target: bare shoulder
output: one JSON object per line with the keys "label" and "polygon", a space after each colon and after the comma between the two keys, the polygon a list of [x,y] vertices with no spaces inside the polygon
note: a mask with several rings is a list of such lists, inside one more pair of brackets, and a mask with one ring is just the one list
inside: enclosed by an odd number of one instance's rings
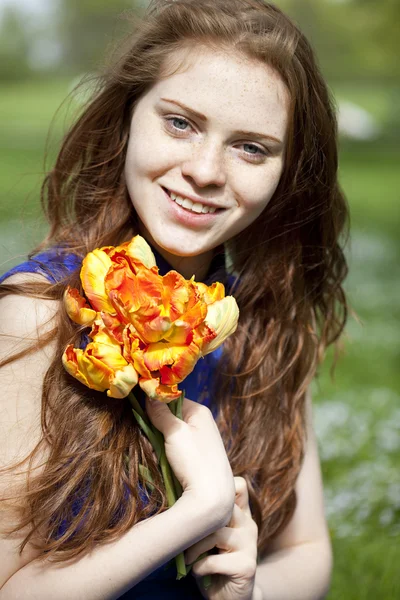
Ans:
{"label": "bare shoulder", "polygon": [[[51,322],[56,314],[58,309],[59,303],[53,300],[48,300],[15,294],[9,294],[0,298],[0,335],[4,340],[0,344],[5,343],[4,336],[12,337],[22,339],[31,339],[37,330],[47,326],[51,327]],[[6,279],[4,283],[11,284],[19,284],[37,282],[49,282],[41,275],[29,273],[22,273],[13,275]],[[9,338],[7,346],[9,346],[11,340]],[[2,358],[0,348],[0,359]]]}
{"label": "bare shoulder", "polygon": [[[0,298],[0,361],[4,364],[0,369],[0,388],[2,392],[0,403],[0,466],[20,456],[24,448],[28,453],[39,436],[43,379],[54,355],[55,343],[54,339],[43,347],[29,352],[25,352],[39,340],[41,335],[54,329],[58,306],[58,302],[14,294],[10,294]],[[32,276],[17,275],[8,279],[6,283],[20,283],[32,280]]]}
{"label": "bare shoulder", "polygon": [[[52,341],[43,348],[34,351],[5,364],[0,369],[0,388],[2,392],[0,402],[0,501],[0,554],[2,558],[0,565],[0,588],[11,575],[36,556],[36,552],[28,545],[21,556],[18,549],[23,537],[21,533],[11,536],[5,535],[5,528],[15,523],[16,514],[13,500],[3,501],[8,497],[21,490],[22,495],[26,477],[23,472],[27,465],[8,471],[3,469],[16,464],[30,454],[42,437],[41,426],[41,399],[44,376],[51,363],[56,343]],[[12,294],[0,298],[0,362],[24,350],[39,339],[40,334],[53,329],[59,302]],[[5,282],[18,284],[35,281],[46,281],[42,276],[31,274],[19,274],[8,278]],[[43,460],[43,456],[37,458]]]}

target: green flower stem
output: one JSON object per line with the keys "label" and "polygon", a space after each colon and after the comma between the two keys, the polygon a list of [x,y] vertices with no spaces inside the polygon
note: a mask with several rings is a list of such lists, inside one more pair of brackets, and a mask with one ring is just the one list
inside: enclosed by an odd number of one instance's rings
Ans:
{"label": "green flower stem", "polygon": [[139,403],[132,392],[127,396],[132,406],[132,410],[136,420],[151,443],[156,454],[158,460],[159,462],[162,453],[162,449],[164,445],[163,437],[161,433],[153,427],[147,416],[143,411]]}
{"label": "green flower stem", "polygon": [[133,393],[134,392],[130,392],[128,396],[128,398],[132,406],[139,415],[144,422],[150,427],[151,425],[147,415],[143,410],[139,402]]}
{"label": "green flower stem", "polygon": [[182,487],[179,481],[176,477],[173,471],[172,472],[172,476],[174,487],[176,494],[177,498],[181,497],[183,492]]}
{"label": "green flower stem", "polygon": [[[170,466],[166,457],[165,451],[164,449],[161,455],[160,465],[163,478],[166,490],[168,506],[170,507],[176,502],[178,497],[175,490],[174,483],[173,474]],[[177,580],[179,580],[187,575],[187,571],[185,562],[184,553],[182,552],[175,557],[176,566],[177,570]]]}
{"label": "green flower stem", "polygon": [[[202,577],[201,581],[202,587],[206,590],[210,587],[212,582],[211,579],[211,575],[206,575]],[[208,556],[208,552],[204,552],[192,563],[188,565],[187,564],[186,570],[187,568],[187,573],[189,573],[195,563],[199,562],[199,561]]]}
{"label": "green flower stem", "polygon": [[[183,401],[185,397],[185,391],[182,391],[181,396],[176,400],[170,403],[169,406],[174,415],[179,419],[183,420],[182,409]],[[179,498],[182,494],[182,487],[180,483],[173,472],[172,473],[173,479],[177,496]],[[202,577],[201,582],[205,590],[209,588],[212,582],[211,579],[211,575],[207,575]],[[199,556],[196,562],[209,555],[207,552]],[[192,565],[186,567],[187,572],[188,574],[192,566]]]}
{"label": "green flower stem", "polygon": [[[128,397],[131,404],[133,413],[138,423],[151,443],[156,453],[160,467],[166,491],[168,507],[173,506],[179,496],[175,490],[174,478],[177,481],[173,474],[165,453],[165,448],[164,439],[162,433],[155,428],[150,422],[133,393],[131,392]],[[177,572],[177,579],[179,580],[187,575],[187,571],[183,551],[175,557]]]}
{"label": "green flower stem", "polygon": [[[202,584],[205,590],[206,590],[210,587],[212,582],[211,577],[211,575],[204,575],[202,579]],[[204,552],[204,556],[206,556],[208,555],[207,551],[205,554]]]}
{"label": "green flower stem", "polygon": [[[166,491],[168,506],[171,507],[182,494],[182,488],[180,483],[173,472],[168,462],[165,452],[164,438],[161,432],[154,427],[143,410],[140,404],[132,392],[131,392],[128,397],[131,404],[133,413],[138,423],[151,443],[156,454],[160,467]],[[183,551],[175,557],[175,561],[177,570],[177,580],[186,576],[189,572],[192,566],[186,566]],[[183,391],[179,398],[168,405],[172,413],[178,418],[183,419],[182,414],[182,405],[185,394]],[[139,472],[151,489],[151,477],[148,471],[143,465],[139,465]],[[207,575],[202,577],[202,586],[207,590],[211,584],[211,576]],[[203,553],[195,562],[208,555]]]}

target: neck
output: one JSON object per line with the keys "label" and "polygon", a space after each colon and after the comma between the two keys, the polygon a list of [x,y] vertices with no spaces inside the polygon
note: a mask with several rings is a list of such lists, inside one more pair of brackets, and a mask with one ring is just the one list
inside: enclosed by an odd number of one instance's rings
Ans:
{"label": "neck", "polygon": [[196,281],[202,281],[207,276],[213,255],[213,251],[197,256],[180,256],[174,255],[161,248],[155,244],[154,246],[167,262],[186,279],[190,279],[194,275]]}
{"label": "neck", "polygon": [[203,281],[208,273],[214,254],[213,250],[201,254],[196,256],[182,256],[173,254],[158,245],[148,231],[147,231],[142,227],[140,227],[140,233],[151,245],[169,264],[172,268],[180,273],[185,279],[189,279],[194,275],[196,281]]}

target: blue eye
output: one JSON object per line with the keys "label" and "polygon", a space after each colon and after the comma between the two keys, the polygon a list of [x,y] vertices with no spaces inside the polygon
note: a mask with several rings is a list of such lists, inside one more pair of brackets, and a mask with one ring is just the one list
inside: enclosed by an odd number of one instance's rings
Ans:
{"label": "blue eye", "polygon": [[178,117],[173,117],[168,119],[168,121],[172,124],[174,128],[179,130],[181,131],[185,131],[190,124],[185,119]]}
{"label": "blue eye", "polygon": [[[267,154],[259,147],[253,144],[243,144],[243,146],[246,152],[250,154],[255,155],[257,154],[257,152],[262,154],[263,155]],[[246,147],[251,149],[253,150],[246,150]]]}

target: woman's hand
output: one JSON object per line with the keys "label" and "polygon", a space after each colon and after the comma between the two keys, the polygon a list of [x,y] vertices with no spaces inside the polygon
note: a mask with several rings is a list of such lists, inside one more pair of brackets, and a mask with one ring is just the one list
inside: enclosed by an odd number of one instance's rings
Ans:
{"label": "woman's hand", "polygon": [[[257,563],[257,546],[258,528],[250,513],[247,483],[243,477],[234,477],[236,493],[234,510],[229,525],[218,530],[192,546],[185,553],[186,564],[191,564],[203,553],[215,547],[219,549],[219,553],[209,555],[193,565],[192,570],[203,596],[209,600],[252,600]],[[205,575],[211,575],[211,585],[206,591],[201,583],[201,578]]]}
{"label": "woman's hand", "polygon": [[158,401],[146,401],[146,411],[152,423],[164,435],[166,456],[173,471],[183,488],[183,497],[190,501],[193,505],[194,514],[199,514],[199,507],[203,514],[207,514],[207,520],[204,524],[204,535],[228,523],[231,518],[235,500],[235,485],[233,475],[220,433],[211,412],[207,407],[185,398],[182,405],[182,420],[178,418],[172,413],[167,405]]}

